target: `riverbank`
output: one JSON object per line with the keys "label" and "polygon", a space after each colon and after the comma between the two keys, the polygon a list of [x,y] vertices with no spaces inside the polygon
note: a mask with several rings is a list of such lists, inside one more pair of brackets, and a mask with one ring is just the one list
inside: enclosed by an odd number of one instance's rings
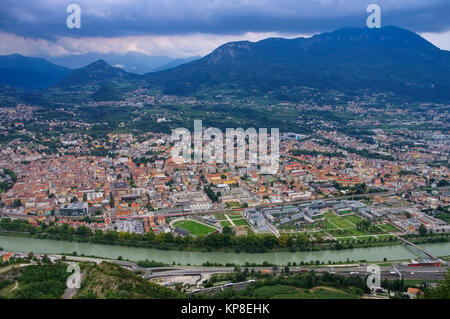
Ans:
{"label": "riverbank", "polygon": [[[0,230],[0,235],[6,236],[53,240],[77,243],[84,243],[116,246],[140,248],[155,249],[166,251],[176,251],[212,253],[212,252],[225,253],[266,253],[287,252],[291,253],[302,252],[309,252],[329,250],[343,250],[359,248],[363,248],[384,247],[401,245],[402,241],[393,236],[388,240],[378,241],[368,241],[348,243],[333,242],[317,244],[311,243],[304,245],[295,245],[288,247],[272,246],[271,248],[263,247],[242,246],[218,247],[212,243],[208,247],[191,244],[164,242],[159,244],[154,242],[142,240],[128,240],[124,239],[120,240],[113,238],[109,240],[105,238],[85,237],[74,235],[67,236],[63,238],[59,235],[53,235],[45,233],[38,233],[34,234],[27,232]],[[408,240],[415,244],[420,244],[443,243],[450,242],[450,237],[446,234],[441,235],[428,235],[424,237],[412,236],[407,236]]]}
{"label": "riverbank", "polygon": [[271,248],[261,247],[241,247],[237,246],[227,247],[208,247],[192,245],[180,243],[169,243],[157,244],[146,241],[130,240],[112,240],[107,242],[103,239],[97,240],[88,239],[73,235],[67,238],[56,237],[45,233],[33,234],[25,232],[8,231],[0,230],[0,235],[6,236],[63,241],[78,243],[85,243],[117,246],[155,249],[167,251],[204,252],[205,253],[217,252],[222,253],[254,253],[287,252],[293,253],[298,252],[306,252],[328,250],[342,250],[358,248],[383,247],[400,245],[401,241],[396,239],[388,241],[382,241],[366,242],[347,244],[336,243],[310,244],[307,246],[302,246],[282,247],[276,246]]}
{"label": "riverbank", "polygon": [[[252,253],[283,252],[287,251],[292,253],[328,250],[337,250],[392,246],[400,244],[399,238],[394,234],[378,237],[374,236],[360,240],[356,237],[342,241],[326,240],[312,241],[303,234],[274,236],[273,234],[252,234],[244,236],[235,236],[230,233],[214,233],[204,236],[175,236],[171,233],[165,233],[157,234],[150,232],[143,234],[120,232],[111,230],[107,231],[96,230],[92,231],[89,227],[81,226],[75,229],[67,224],[59,225],[32,225],[28,221],[20,219],[13,220],[7,219],[0,219],[0,232],[8,236],[21,236],[40,239],[60,240],[83,243],[112,245],[167,250],[194,252],[219,252]],[[450,242],[450,234],[428,234],[424,236],[405,235],[405,238],[416,244],[444,242]]]}
{"label": "riverbank", "polygon": [[[201,265],[207,262],[211,263],[244,265],[248,263],[286,265],[295,262],[298,266],[302,263],[314,263],[318,262],[326,264],[333,262],[362,261],[371,262],[401,260],[424,257],[419,251],[414,248],[402,245],[362,248],[357,248],[342,250],[324,250],[304,252],[277,252],[255,253],[213,252],[174,251],[149,248],[129,247],[73,242],[15,236],[0,236],[0,246],[6,250],[26,252],[32,251],[44,254],[71,254],[76,251],[77,255],[94,256],[110,259],[116,259],[120,257],[125,260],[138,261],[147,259],[172,265]],[[423,244],[421,247],[438,257],[450,255],[450,243]]]}

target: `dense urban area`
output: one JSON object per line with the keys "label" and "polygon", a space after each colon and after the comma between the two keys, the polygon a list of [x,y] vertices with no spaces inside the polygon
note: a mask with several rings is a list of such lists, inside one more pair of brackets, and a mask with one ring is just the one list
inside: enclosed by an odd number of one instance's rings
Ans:
{"label": "dense urban area", "polygon": [[[82,117],[83,108],[48,110],[36,105],[19,105],[0,109],[2,127],[0,157],[1,214],[0,227],[1,235],[184,251],[250,253],[337,250],[407,244],[420,249],[420,244],[449,242],[450,236],[450,219],[448,106],[423,105],[381,108],[373,106],[379,98],[351,101],[340,107],[332,107],[328,105],[284,103],[265,106],[284,108],[304,115],[284,122],[284,127],[300,129],[280,132],[280,157],[278,174],[261,174],[259,165],[200,163],[176,164],[171,157],[173,145],[168,128],[190,123],[180,121],[181,113],[197,104],[213,105],[237,103],[222,96],[217,98],[222,102],[170,96],[153,96],[137,91],[123,101],[97,102],[89,106],[99,115],[94,120]],[[113,261],[109,264],[83,257],[88,274],[105,274],[118,264],[148,290],[172,297],[194,296],[241,297],[299,294],[298,280],[305,281],[299,288],[323,287],[315,290],[301,290],[303,297],[317,298],[334,294],[342,298],[372,296],[359,275],[366,274],[366,261],[357,260],[325,261],[306,260],[280,265],[269,264],[234,264],[170,265],[153,261]],[[429,283],[445,277],[447,262],[444,256],[434,256],[423,249],[423,258],[392,262],[384,260],[385,281],[376,294],[380,297],[423,297]],[[76,257],[77,251],[67,255],[29,255],[24,252],[3,251],[1,255],[5,263],[61,268],[61,261]],[[119,297],[119,291],[107,295],[91,288],[76,292],[78,297]],[[437,267],[435,277],[426,272],[418,276],[407,267],[427,268]],[[13,282],[6,280],[0,294],[11,295]],[[124,128],[144,120],[148,131]],[[167,291],[147,286],[150,282],[173,288]],[[50,292],[56,297],[68,293],[63,288]],[[193,110],[183,121],[193,121],[197,115]],[[25,277],[32,267],[18,267]],[[240,122],[245,129],[254,122]],[[309,119],[318,112],[324,115]],[[62,272],[57,280],[68,276]],[[329,284],[337,280],[339,285]]]}

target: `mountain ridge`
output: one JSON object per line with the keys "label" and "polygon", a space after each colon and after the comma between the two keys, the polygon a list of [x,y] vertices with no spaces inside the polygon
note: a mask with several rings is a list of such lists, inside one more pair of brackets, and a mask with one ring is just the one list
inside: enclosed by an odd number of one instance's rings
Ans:
{"label": "mountain ridge", "polygon": [[7,86],[14,86],[14,87],[26,90],[40,90],[52,85],[60,81],[71,71],[70,69],[53,63],[43,58],[28,57],[18,54],[0,56],[0,84]]}
{"label": "mountain ridge", "polygon": [[304,87],[342,91],[347,93],[359,90],[369,89],[377,92],[388,91],[426,100],[443,98],[450,101],[450,79],[441,73],[450,72],[450,52],[439,49],[415,33],[396,27],[390,26],[378,29],[358,28],[346,28],[305,38],[286,39],[278,38],[269,38],[257,42],[241,41],[224,44],[203,58],[173,69],[144,75],[150,84],[161,87],[166,94],[183,95],[193,94],[203,88],[239,88],[248,92],[257,90],[262,94],[268,91],[285,87],[292,90]]}
{"label": "mountain ridge", "polygon": [[112,66],[102,59],[100,59],[82,68],[77,69],[73,70],[61,81],[54,86],[57,87],[62,87],[81,86],[85,85],[99,82],[100,83],[107,81],[122,80],[130,80],[140,77],[136,74],[130,73],[125,71],[121,68]]}
{"label": "mountain ridge", "polygon": [[104,53],[98,53],[94,52],[82,54],[77,54],[54,57],[46,56],[41,56],[53,63],[73,69],[82,68],[100,59],[105,60],[108,64],[119,67],[128,72],[132,73],[141,74],[141,75],[149,72],[153,72],[180,65],[181,64],[189,62],[193,59],[197,59],[200,57],[195,57],[183,59],[172,58],[167,56],[152,56],[133,51],[131,51],[124,54]]}
{"label": "mountain ridge", "polygon": [[318,34],[308,38],[303,37],[291,39],[277,38],[267,38],[257,42],[243,41],[230,42],[220,46],[204,57],[166,70],[138,75],[113,66],[101,59],[81,68],[72,70],[59,81],[49,87],[75,91],[81,88],[90,87],[89,91],[103,89],[96,95],[99,99],[106,91],[110,97],[115,90],[121,94],[139,87],[161,90],[163,94],[186,96],[204,96],[209,92],[226,90],[236,92],[243,96],[265,96],[269,92],[280,92],[281,99],[294,100],[301,100],[302,89],[312,90],[318,94],[337,92],[350,96],[358,96],[364,91],[375,93],[387,93],[405,97],[411,100],[431,102],[439,101],[450,102],[450,51],[441,50],[414,32],[392,26],[388,26],[379,29],[357,28],[344,28],[329,32]]}

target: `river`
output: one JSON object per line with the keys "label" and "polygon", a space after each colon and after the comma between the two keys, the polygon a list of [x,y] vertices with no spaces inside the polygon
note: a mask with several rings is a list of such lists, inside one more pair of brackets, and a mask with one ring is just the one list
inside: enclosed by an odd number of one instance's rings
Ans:
{"label": "river", "polygon": [[[31,251],[41,254],[57,254],[62,253],[69,254],[75,251],[80,255],[94,256],[112,259],[117,259],[120,255],[124,259],[135,261],[148,259],[170,264],[175,263],[196,265],[200,265],[205,262],[243,264],[247,262],[261,264],[265,261],[273,264],[284,265],[289,262],[293,263],[308,262],[318,260],[325,262],[332,261],[337,262],[351,260],[381,261],[385,258],[389,260],[397,260],[424,257],[422,253],[415,248],[402,245],[366,248],[358,248],[342,250],[328,250],[309,252],[295,252],[245,253],[221,252],[201,252],[169,251],[153,249],[83,243],[21,237],[0,236],[0,246],[5,250],[27,253]],[[420,246],[437,257],[450,255],[450,242],[433,244],[424,244]]]}

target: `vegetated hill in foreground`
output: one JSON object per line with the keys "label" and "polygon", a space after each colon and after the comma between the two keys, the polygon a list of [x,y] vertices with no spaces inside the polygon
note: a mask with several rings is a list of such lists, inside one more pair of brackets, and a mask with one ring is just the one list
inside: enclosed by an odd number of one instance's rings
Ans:
{"label": "vegetated hill in foreground", "polygon": [[17,54],[0,56],[0,84],[19,88],[27,90],[33,90],[42,89],[52,85],[62,80],[71,70],[68,68],[54,64],[44,59],[40,58],[27,57]]}
{"label": "vegetated hill in foreground", "polygon": [[98,265],[92,264],[85,265],[82,270],[85,274],[82,281],[81,287],[75,298],[88,299],[94,298],[119,299],[173,299],[184,298],[183,294],[162,286],[150,282],[142,278],[138,275],[118,265],[104,262]]}
{"label": "vegetated hill in foreground", "polygon": [[7,271],[0,271],[0,298],[13,299],[59,299],[63,294],[66,288],[66,281],[69,275],[67,272],[67,265],[60,263],[56,264],[24,265],[20,266],[18,265],[6,266]]}
{"label": "vegetated hill in foreground", "polygon": [[351,95],[356,95],[363,90],[369,90],[373,92],[389,92],[423,101],[450,101],[450,52],[439,49],[415,33],[395,27],[390,26],[378,29],[358,28],[347,28],[328,33],[319,34],[309,38],[284,39],[272,38],[253,43],[247,41],[227,43],[203,58],[173,69],[145,75],[149,84],[163,89],[165,93],[179,95],[191,95],[202,90],[219,89],[243,90],[252,94],[263,94],[275,90],[291,90],[298,91],[302,88],[313,88],[325,92],[335,90]]}

